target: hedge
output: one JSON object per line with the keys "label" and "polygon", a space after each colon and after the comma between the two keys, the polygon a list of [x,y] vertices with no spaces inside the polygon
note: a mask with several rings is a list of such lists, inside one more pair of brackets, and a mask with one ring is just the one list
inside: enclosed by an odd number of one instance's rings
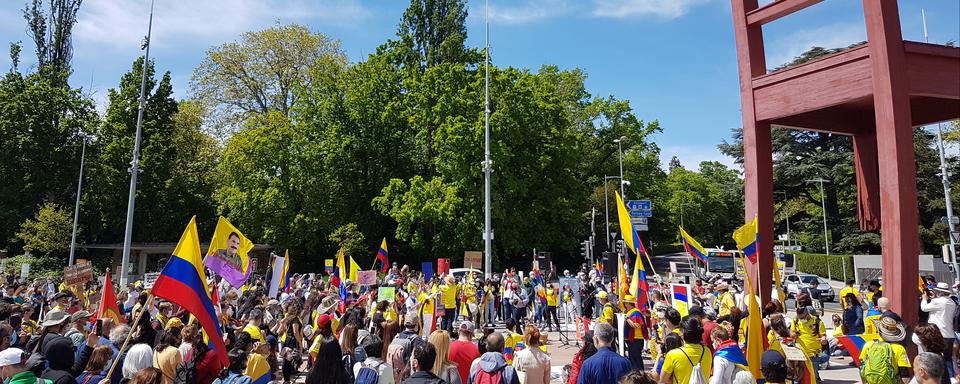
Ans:
{"label": "hedge", "polygon": [[[791,252],[794,256],[794,266],[798,272],[803,272],[817,275],[824,278],[828,278],[828,265],[829,271],[834,280],[838,280],[842,281],[854,279],[855,273],[853,259],[852,255],[835,255],[816,254],[801,252]],[[846,263],[846,276],[843,278],[843,263]]]}

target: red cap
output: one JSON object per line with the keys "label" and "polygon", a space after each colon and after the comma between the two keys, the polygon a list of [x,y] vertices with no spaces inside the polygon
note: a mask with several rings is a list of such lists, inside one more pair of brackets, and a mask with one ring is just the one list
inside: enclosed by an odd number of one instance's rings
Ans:
{"label": "red cap", "polygon": [[331,326],[332,316],[328,314],[322,314],[318,316],[317,322],[318,328],[325,328],[329,329]]}

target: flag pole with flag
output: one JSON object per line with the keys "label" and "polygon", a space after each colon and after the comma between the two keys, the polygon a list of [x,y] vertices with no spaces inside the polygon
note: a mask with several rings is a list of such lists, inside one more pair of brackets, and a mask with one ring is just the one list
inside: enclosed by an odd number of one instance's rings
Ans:
{"label": "flag pole with flag", "polygon": [[98,319],[110,318],[114,324],[118,324],[122,322],[116,296],[110,276],[110,271],[107,269],[104,276],[101,300],[97,310],[92,319],[94,322]]}
{"label": "flag pole with flag", "polygon": [[766,340],[766,333],[763,328],[762,321],[762,315],[757,298],[757,294],[754,290],[749,273],[745,273],[746,294],[748,295],[748,314],[746,344],[744,349],[746,355],[747,367],[759,383],[763,377],[761,370],[761,362],[762,354],[765,349],[764,344]]}
{"label": "flag pole with flag", "polygon": [[642,259],[646,252],[637,232],[632,223],[629,215],[622,199],[619,193],[615,191],[618,215],[618,221],[624,240],[626,247],[636,256],[630,288],[630,292],[636,300],[637,306],[640,310],[648,308],[648,298],[649,286],[647,281]]}
{"label": "flag pole with flag", "polygon": [[758,220],[756,216],[753,219],[734,231],[733,238],[736,242],[738,247],[743,253],[746,259],[755,264],[757,263],[758,243]]}
{"label": "flag pole with flag", "polygon": [[389,267],[388,249],[387,244],[386,238],[384,238],[379,249],[377,253],[376,260],[380,262],[381,265],[380,270],[381,273],[386,273]]}
{"label": "flag pole with flag", "polygon": [[213,349],[217,351],[217,355],[221,363],[226,367],[230,364],[220,325],[209,292],[200,246],[195,217],[193,217],[188,224],[172,255],[151,289],[151,295],[165,299],[184,308],[195,317],[208,337]]}
{"label": "flag pole with flag", "polygon": [[691,236],[686,232],[682,226],[679,228],[683,247],[688,254],[700,261],[705,265],[709,264],[708,263],[708,258],[707,253],[703,247]]}

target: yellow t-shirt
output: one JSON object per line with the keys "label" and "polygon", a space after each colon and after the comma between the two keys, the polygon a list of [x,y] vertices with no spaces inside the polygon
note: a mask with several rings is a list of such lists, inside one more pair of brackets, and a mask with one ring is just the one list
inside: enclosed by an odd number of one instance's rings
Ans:
{"label": "yellow t-shirt", "polygon": [[606,305],[605,303],[602,310],[602,320],[609,323],[613,322],[615,318],[615,314],[613,305],[609,301]]}
{"label": "yellow t-shirt", "polygon": [[434,299],[428,298],[429,294],[426,292],[421,292],[418,297],[418,301],[423,304],[423,314],[427,314],[432,315],[435,313],[434,306]]}
{"label": "yellow t-shirt", "polygon": [[805,322],[795,318],[791,324],[790,329],[799,333],[797,342],[804,350],[807,356],[811,357],[822,351],[822,346],[818,338],[826,335],[825,325],[817,317],[811,316]]}
{"label": "yellow t-shirt", "polygon": [[840,290],[839,295],[838,297],[842,307],[842,309],[846,309],[847,307],[847,303],[845,299],[847,293],[852,293],[857,296],[859,296],[857,288],[851,287],[846,286]]}
{"label": "yellow t-shirt", "polygon": [[731,309],[736,307],[735,299],[733,294],[729,292],[725,292],[717,298],[718,302],[719,302],[718,317],[729,315]]}
{"label": "yellow t-shirt", "polygon": [[784,354],[779,336],[772,330],[767,331],[767,339],[770,350],[775,350],[779,352],[783,355]]}
{"label": "yellow t-shirt", "polygon": [[445,284],[440,286],[441,298],[444,309],[456,309],[456,298],[458,289],[456,285],[451,285]]}
{"label": "yellow t-shirt", "polygon": [[258,341],[262,343],[266,342],[265,338],[262,333],[259,327],[257,327],[251,324],[247,324],[241,331],[248,333],[254,341]]}
{"label": "yellow t-shirt", "polygon": [[670,373],[672,376],[671,382],[678,383],[688,383],[694,366],[699,362],[705,377],[709,377],[712,367],[712,356],[708,348],[698,344],[689,344],[685,343],[681,348],[672,350],[666,354],[662,368],[662,373]]}
{"label": "yellow t-shirt", "polygon": [[398,321],[399,316],[395,309],[394,309],[393,305],[389,305],[387,310],[384,314],[384,319],[387,321]]}
{"label": "yellow t-shirt", "polygon": [[[888,343],[891,347],[891,351],[892,349],[894,359],[896,363],[899,368],[911,368],[911,364],[906,352],[905,348],[901,345],[896,343]],[[867,354],[868,349],[876,343],[876,341],[867,341],[864,345],[861,351],[860,356],[860,360],[862,363]]]}
{"label": "yellow t-shirt", "polygon": [[474,304],[478,303],[477,302],[477,292],[476,288],[472,285],[467,285],[465,289],[464,290],[464,294],[466,298],[467,303]]}
{"label": "yellow t-shirt", "polygon": [[558,297],[556,288],[549,288],[546,290],[547,304],[549,306],[557,306],[558,304],[558,300],[557,302]]}

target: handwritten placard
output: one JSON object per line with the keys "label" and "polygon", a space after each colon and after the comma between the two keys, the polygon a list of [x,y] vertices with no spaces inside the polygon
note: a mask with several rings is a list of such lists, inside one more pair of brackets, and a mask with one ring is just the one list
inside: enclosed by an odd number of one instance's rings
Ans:
{"label": "handwritten placard", "polygon": [[88,263],[83,263],[81,264],[75,264],[64,269],[64,280],[67,285],[78,285],[86,283],[88,281],[92,280],[92,266]]}
{"label": "handwritten placard", "polygon": [[377,270],[367,270],[365,271],[358,271],[358,284],[362,286],[366,286],[375,285],[377,282]]}
{"label": "handwritten placard", "polygon": [[395,287],[379,287],[377,295],[377,301],[384,301],[393,302],[395,299]]}

